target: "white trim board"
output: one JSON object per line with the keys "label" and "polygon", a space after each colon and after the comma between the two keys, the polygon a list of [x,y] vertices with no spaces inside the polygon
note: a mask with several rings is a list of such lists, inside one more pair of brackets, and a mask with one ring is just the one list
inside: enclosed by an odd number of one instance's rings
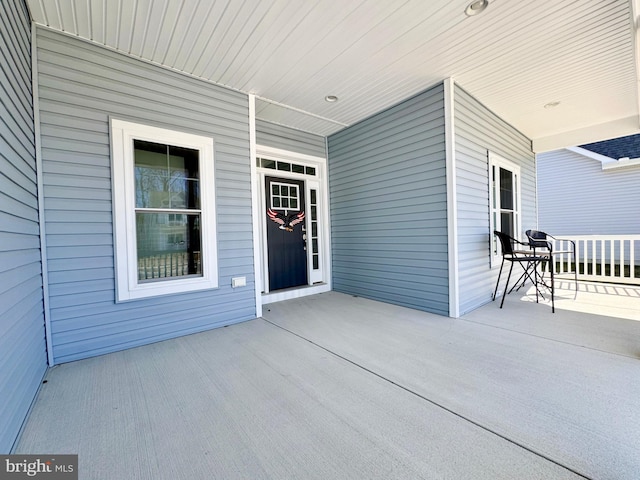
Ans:
{"label": "white trim board", "polygon": [[254,277],[256,317],[262,317],[262,301],[261,297],[262,285],[262,270],[260,249],[261,237],[260,216],[256,214],[259,210],[260,202],[259,194],[260,190],[259,185],[260,177],[257,171],[256,162],[256,140],[255,95],[250,94],[248,97],[249,105],[249,126],[250,148],[250,164],[251,186],[252,221],[253,237]]}
{"label": "white trim board", "polygon": [[267,293],[262,295],[262,304],[264,305],[268,304],[302,297],[312,295],[329,292],[331,288],[329,284],[323,283],[324,284],[305,286],[293,289],[289,289],[272,293]]}
{"label": "white trim board", "polygon": [[45,337],[47,353],[47,359],[49,367],[53,367],[55,363],[53,351],[49,286],[47,244],[46,239],[46,228],[44,198],[43,167],[39,99],[38,67],[36,25],[32,23],[31,33],[32,37],[31,53],[34,127],[35,147],[38,214],[38,220],[40,243],[41,269],[43,288],[43,306]]}
{"label": "white trim board", "polygon": [[448,267],[449,275],[449,316],[455,318],[460,317],[460,302],[458,260],[458,228],[456,174],[455,127],[454,111],[455,107],[455,84],[452,78],[448,78],[444,82],[445,139],[446,176],[447,194]]}

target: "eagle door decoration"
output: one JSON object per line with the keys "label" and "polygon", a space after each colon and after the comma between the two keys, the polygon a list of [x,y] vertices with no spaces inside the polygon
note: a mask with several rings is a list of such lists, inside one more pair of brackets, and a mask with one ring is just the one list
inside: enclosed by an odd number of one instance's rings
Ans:
{"label": "eagle door decoration", "polygon": [[269,218],[279,225],[279,229],[284,230],[288,232],[293,232],[295,226],[303,221],[305,217],[304,211],[287,215],[268,209],[267,214]]}
{"label": "eagle door decoration", "polygon": [[265,182],[267,226],[267,241],[269,276],[269,291],[291,288],[308,284],[307,273],[306,231],[305,224],[304,198],[305,186],[304,181],[273,177],[265,177]]}

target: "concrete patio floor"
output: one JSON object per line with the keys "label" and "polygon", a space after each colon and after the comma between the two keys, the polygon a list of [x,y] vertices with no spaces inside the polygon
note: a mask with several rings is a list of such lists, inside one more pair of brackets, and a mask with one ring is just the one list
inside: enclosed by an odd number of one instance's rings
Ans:
{"label": "concrete patio floor", "polygon": [[[547,304],[532,304],[530,292],[508,296],[502,310],[495,301],[457,320],[333,292],[265,306],[262,319],[51,368],[14,453],[78,453],[80,479],[442,479],[553,479],[560,478],[637,479],[640,466],[640,321],[582,312],[563,306],[590,299],[583,291],[571,302],[561,290],[555,315]],[[625,308],[632,317],[639,309],[640,297]]]}

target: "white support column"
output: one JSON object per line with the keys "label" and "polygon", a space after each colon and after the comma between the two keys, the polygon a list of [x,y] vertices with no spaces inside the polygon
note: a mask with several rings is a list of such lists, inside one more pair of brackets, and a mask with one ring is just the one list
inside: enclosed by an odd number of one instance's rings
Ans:
{"label": "white support column", "polygon": [[449,316],[455,318],[460,317],[459,292],[458,238],[457,203],[456,172],[456,163],[454,117],[454,95],[455,85],[452,78],[448,78],[444,82],[445,139],[446,177],[447,201],[448,259],[449,283]]}
{"label": "white support column", "polygon": [[43,169],[42,160],[41,134],[40,121],[38,79],[36,38],[37,32],[36,24],[32,23],[31,34],[32,89],[33,97],[34,130],[35,142],[36,169],[37,189],[38,215],[43,292],[44,325],[47,354],[47,359],[49,367],[54,366],[54,361],[52,337],[50,314],[50,304],[48,282],[48,267],[44,199]]}
{"label": "white support column", "polygon": [[256,317],[262,317],[262,270],[260,250],[260,229],[259,220],[261,216],[259,213],[259,177],[256,164],[256,139],[255,116],[255,95],[249,94],[248,98],[249,104],[249,125],[251,178],[252,208],[253,225],[252,229],[253,241],[254,274],[256,312]]}

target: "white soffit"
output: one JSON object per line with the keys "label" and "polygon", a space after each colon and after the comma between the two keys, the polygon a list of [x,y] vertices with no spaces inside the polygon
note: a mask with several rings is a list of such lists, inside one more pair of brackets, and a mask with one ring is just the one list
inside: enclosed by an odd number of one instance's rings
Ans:
{"label": "white soffit", "polygon": [[[449,77],[531,139],[551,137],[638,115],[638,89],[631,7],[632,0],[558,0],[540,3],[522,0],[492,0],[484,13],[468,18],[463,12],[470,0],[320,0],[300,2],[274,0],[27,0],[33,19],[37,23],[206,80],[252,94],[266,102],[257,101],[256,117],[327,136]],[[326,103],[326,95],[337,95],[338,102]],[[556,108],[544,109],[549,102],[560,102]]]}

